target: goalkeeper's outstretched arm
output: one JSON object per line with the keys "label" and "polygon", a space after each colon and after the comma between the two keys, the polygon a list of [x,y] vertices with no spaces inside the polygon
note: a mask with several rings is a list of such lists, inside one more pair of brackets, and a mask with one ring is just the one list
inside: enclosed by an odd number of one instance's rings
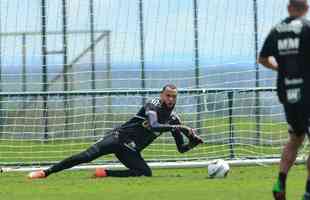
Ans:
{"label": "goalkeeper's outstretched arm", "polygon": [[[168,124],[162,124],[158,122],[158,117],[156,112],[154,111],[150,111],[147,113],[148,117],[148,121],[150,130],[158,132],[163,132],[170,131],[172,134],[174,138],[179,152],[182,153],[186,152],[198,145],[203,143],[203,141],[196,133],[195,129],[193,129],[187,126],[183,125],[181,125],[180,120],[176,119]],[[189,142],[190,143],[186,144],[185,145],[182,133],[188,138]]]}
{"label": "goalkeeper's outstretched arm", "polygon": [[[195,129],[192,129],[188,127],[186,131],[182,132],[181,131],[180,129],[175,129],[171,131],[173,137],[174,137],[177,147],[177,148],[180,153],[184,153],[192,149],[198,145],[203,143],[203,140],[195,133]],[[184,142],[183,134],[188,138],[188,142],[186,145]],[[185,135],[184,132],[187,132]],[[189,130],[190,129],[192,130]],[[192,133],[189,133],[190,132]]]}
{"label": "goalkeeper's outstretched arm", "polygon": [[[187,126],[182,125],[181,121],[177,115],[173,115],[175,116],[169,121],[169,124],[174,125],[178,128],[176,128],[171,130],[172,135],[174,138],[177,148],[180,153],[184,153],[195,147],[199,144],[203,144],[203,140],[197,135],[196,130]],[[183,135],[187,137],[188,141],[188,142],[186,145],[184,141]]]}
{"label": "goalkeeper's outstretched arm", "polygon": [[158,122],[158,117],[156,112],[151,110],[147,112],[148,120],[149,129],[152,131],[157,132],[164,132],[171,131],[178,128],[180,127],[178,125],[162,124]]}
{"label": "goalkeeper's outstretched arm", "polygon": [[184,139],[180,131],[176,130],[172,131],[171,130],[172,135],[174,138],[177,148],[180,153],[184,153],[190,150],[191,148],[189,144],[185,144],[184,141]]}

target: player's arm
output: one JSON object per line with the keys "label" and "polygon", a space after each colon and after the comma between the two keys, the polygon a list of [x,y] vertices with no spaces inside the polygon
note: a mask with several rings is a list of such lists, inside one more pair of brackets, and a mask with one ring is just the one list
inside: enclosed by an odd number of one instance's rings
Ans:
{"label": "player's arm", "polygon": [[[183,133],[181,130],[183,129],[177,128],[171,130],[172,135],[174,138],[177,148],[180,153],[182,153],[186,152],[195,147],[199,144],[203,144],[203,140],[197,135],[196,130],[186,126],[182,126],[181,123],[180,119],[176,116],[171,120],[170,119],[169,124],[175,125],[179,127],[183,127],[184,128]],[[184,142],[183,134],[184,135],[188,138],[188,142],[186,145]]]}
{"label": "player's arm", "polygon": [[166,124],[162,124],[158,122],[158,117],[156,111],[150,110],[148,111],[147,112],[148,122],[149,128],[151,131],[158,132],[165,132],[170,131],[178,127],[175,125]]}
{"label": "player's arm", "polygon": [[148,126],[151,131],[158,132],[162,132],[173,131],[177,130],[183,133],[185,136],[191,140],[192,139],[197,139],[194,137],[198,136],[195,134],[195,130],[187,126],[179,124],[163,124],[158,122],[158,117],[156,111],[150,110],[148,110],[146,114],[147,114],[148,120]]}
{"label": "player's arm", "polygon": [[270,56],[268,57],[259,57],[258,62],[267,68],[271,69],[275,71],[278,71],[278,64],[275,59],[274,57]]}
{"label": "player's arm", "polygon": [[[178,151],[181,153],[187,152],[189,150],[193,148],[199,144],[203,143],[203,141],[195,132],[195,130],[187,126],[181,125],[180,123],[166,124],[162,124],[158,122],[158,117],[156,112],[150,109],[147,113],[149,127],[151,131],[160,132],[165,132],[169,131],[173,133],[172,134],[175,140],[177,147]],[[182,134],[182,133],[189,139],[189,143],[188,144],[184,144],[184,140]]]}
{"label": "player's arm", "polygon": [[187,126],[181,125],[180,120],[177,120],[176,124],[175,122],[171,123],[163,124],[158,121],[158,116],[156,110],[156,106],[153,101],[152,103],[147,103],[145,107],[145,113],[147,117],[147,127],[152,131],[156,132],[160,132],[175,131],[182,132],[190,141],[194,141],[200,143],[202,143],[202,140],[195,134],[195,130]]}
{"label": "player's arm", "polygon": [[176,130],[172,130],[174,131],[171,131],[172,135],[174,138],[177,148],[178,152],[183,153],[184,153],[190,150],[192,148],[189,145],[184,143],[184,139],[180,131]]}
{"label": "player's arm", "polygon": [[258,62],[267,68],[277,71],[278,69],[278,64],[274,56],[276,53],[277,48],[275,36],[275,30],[273,29],[269,34],[266,39],[264,43],[258,59]]}
{"label": "player's arm", "polygon": [[177,148],[180,153],[184,153],[192,149],[198,145],[203,143],[203,140],[197,135],[193,135],[193,136],[189,138],[189,142],[186,144],[184,143],[184,139],[182,133],[179,129],[175,129],[171,131],[172,135],[174,138]]}

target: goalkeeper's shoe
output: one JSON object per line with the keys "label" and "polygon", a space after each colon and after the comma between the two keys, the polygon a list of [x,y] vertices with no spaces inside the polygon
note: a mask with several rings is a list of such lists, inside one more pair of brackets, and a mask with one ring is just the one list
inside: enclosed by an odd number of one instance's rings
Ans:
{"label": "goalkeeper's shoe", "polygon": [[273,191],[272,189],[273,195],[275,200],[286,200],[285,195],[285,191],[281,185],[279,180],[277,180],[273,187]]}
{"label": "goalkeeper's shoe", "polygon": [[28,178],[31,179],[39,179],[46,178],[47,177],[45,172],[43,170],[39,170],[39,171],[30,172],[28,175]]}
{"label": "goalkeeper's shoe", "polygon": [[94,178],[98,178],[107,177],[107,173],[105,168],[96,168],[95,172],[93,176]]}

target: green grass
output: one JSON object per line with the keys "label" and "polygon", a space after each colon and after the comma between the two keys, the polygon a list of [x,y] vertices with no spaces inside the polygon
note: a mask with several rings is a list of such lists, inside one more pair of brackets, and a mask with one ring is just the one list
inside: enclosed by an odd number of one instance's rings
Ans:
{"label": "green grass", "polygon": [[[154,170],[152,178],[116,178],[94,179],[90,179],[90,171],[69,171],[56,174],[51,176],[47,179],[41,180],[26,180],[26,173],[5,173],[1,174],[0,183],[1,187],[0,192],[0,198],[6,200],[54,200],[58,199],[65,200],[95,200],[99,199],[116,200],[128,200],[132,199],[139,200],[207,200],[251,200],[255,199],[264,200],[272,200],[271,189],[279,167],[275,166],[237,167],[233,167],[231,172],[226,179],[210,179],[206,178],[207,172],[206,168],[192,169],[177,169]],[[288,183],[287,200],[299,200],[304,191],[304,185],[306,174],[305,166],[295,166],[288,177]]]}

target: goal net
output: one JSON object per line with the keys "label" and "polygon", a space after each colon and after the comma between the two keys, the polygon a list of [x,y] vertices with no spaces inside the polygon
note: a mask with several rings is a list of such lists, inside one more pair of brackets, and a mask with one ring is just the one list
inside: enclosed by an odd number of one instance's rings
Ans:
{"label": "goal net", "polygon": [[[184,124],[197,128],[206,143],[185,154],[178,154],[171,133],[165,133],[142,152],[147,161],[160,163],[188,161],[193,163],[204,162],[220,158],[234,161],[251,160],[256,163],[260,159],[278,159],[288,135],[282,108],[278,101],[274,88],[276,74],[264,69],[256,64],[255,59],[265,37],[272,26],[286,15],[283,3],[277,0],[219,0],[215,1],[195,0],[104,0],[1,0],[0,6],[0,165],[22,166],[27,165],[49,165],[85,149],[111,129],[122,124],[137,112],[145,100],[159,95],[160,88],[166,83],[175,83],[179,89],[176,110],[180,115]],[[118,163],[113,154],[96,159],[93,163],[105,164]]]}

